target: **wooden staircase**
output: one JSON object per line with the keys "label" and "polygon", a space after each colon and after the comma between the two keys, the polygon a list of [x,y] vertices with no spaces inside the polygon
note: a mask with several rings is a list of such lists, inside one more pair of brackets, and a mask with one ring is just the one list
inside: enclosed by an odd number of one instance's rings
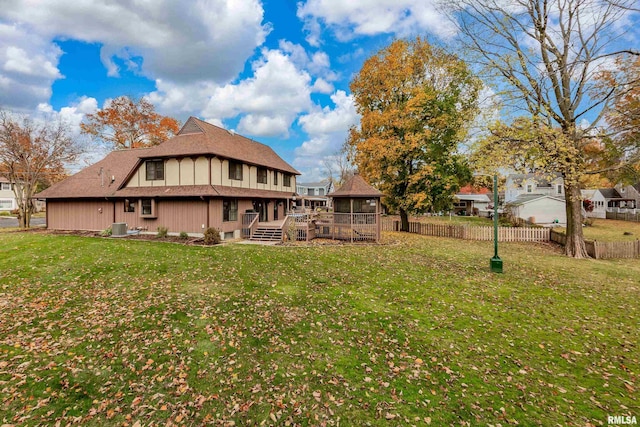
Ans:
{"label": "wooden staircase", "polygon": [[277,226],[263,225],[259,225],[249,240],[253,241],[268,242],[283,242],[283,233],[281,228]]}

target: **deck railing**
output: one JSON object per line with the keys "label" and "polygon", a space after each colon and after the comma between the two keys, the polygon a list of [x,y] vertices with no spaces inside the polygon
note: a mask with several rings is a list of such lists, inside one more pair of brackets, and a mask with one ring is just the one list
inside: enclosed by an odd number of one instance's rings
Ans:
{"label": "deck railing", "polygon": [[242,221],[242,238],[250,238],[257,227],[258,222],[259,214],[255,212],[249,212],[243,214]]}

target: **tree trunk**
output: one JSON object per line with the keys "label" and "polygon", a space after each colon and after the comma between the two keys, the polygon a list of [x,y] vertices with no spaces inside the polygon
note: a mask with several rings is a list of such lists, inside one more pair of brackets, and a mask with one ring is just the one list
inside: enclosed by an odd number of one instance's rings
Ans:
{"label": "tree trunk", "polygon": [[565,255],[576,258],[588,258],[589,256],[586,250],[584,239],[582,224],[582,203],[580,189],[577,184],[570,184],[565,182],[566,210],[567,221],[566,236]]}
{"label": "tree trunk", "polygon": [[400,213],[401,225],[400,231],[409,232],[409,223],[407,211],[403,209],[400,209]]}

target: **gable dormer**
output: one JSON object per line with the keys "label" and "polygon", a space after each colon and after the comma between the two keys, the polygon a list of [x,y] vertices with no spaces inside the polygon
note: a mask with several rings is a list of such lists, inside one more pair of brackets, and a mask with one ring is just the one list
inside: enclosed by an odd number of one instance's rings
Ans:
{"label": "gable dormer", "polygon": [[185,123],[177,134],[177,135],[181,135],[199,133],[204,133],[204,131],[197,122],[197,120],[193,117],[189,117],[189,118]]}

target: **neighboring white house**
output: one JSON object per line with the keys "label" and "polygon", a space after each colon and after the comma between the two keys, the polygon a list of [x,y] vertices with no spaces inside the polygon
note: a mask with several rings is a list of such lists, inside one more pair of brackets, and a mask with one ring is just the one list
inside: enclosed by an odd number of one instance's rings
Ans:
{"label": "neighboring white house", "polygon": [[559,173],[551,174],[551,176],[543,174],[514,174],[507,176],[505,187],[505,203],[509,203],[514,201],[522,195],[544,195],[562,199],[564,200],[564,182],[562,177]]}
{"label": "neighboring white house", "polygon": [[489,210],[488,206],[491,204],[491,200],[488,194],[475,194],[459,193],[455,195],[454,204],[454,214],[459,215],[471,216],[472,215],[484,216],[489,217]]}
{"label": "neighboring white house", "polygon": [[310,183],[297,183],[296,190],[298,196],[296,200],[296,207],[314,210],[317,208],[325,208],[330,207],[330,198],[326,195],[334,191],[334,187],[332,181],[322,181],[324,182]]}
{"label": "neighboring white house", "polygon": [[537,224],[566,224],[566,211],[563,179],[560,173],[548,174],[512,174],[507,177],[505,187],[505,210],[510,211],[513,216]]}
{"label": "neighboring white house", "polygon": [[636,189],[632,186],[621,186],[620,189],[625,191],[620,192],[617,188],[606,188],[586,190],[582,190],[582,196],[584,200],[589,200],[593,202],[594,208],[592,212],[587,212],[587,217],[598,218],[606,218],[606,212],[609,211],[623,209],[637,209],[638,203],[633,193]]}
{"label": "neighboring white house", "polygon": [[524,194],[513,200],[505,205],[505,210],[509,210],[514,217],[520,218],[528,222],[543,225],[550,225],[555,224],[562,225],[566,225],[566,208],[564,199],[546,195],[536,194]]}
{"label": "neighboring white house", "polygon": [[17,204],[15,199],[15,195],[13,191],[13,184],[6,178],[4,176],[0,176],[0,211],[10,211],[17,208]]}

